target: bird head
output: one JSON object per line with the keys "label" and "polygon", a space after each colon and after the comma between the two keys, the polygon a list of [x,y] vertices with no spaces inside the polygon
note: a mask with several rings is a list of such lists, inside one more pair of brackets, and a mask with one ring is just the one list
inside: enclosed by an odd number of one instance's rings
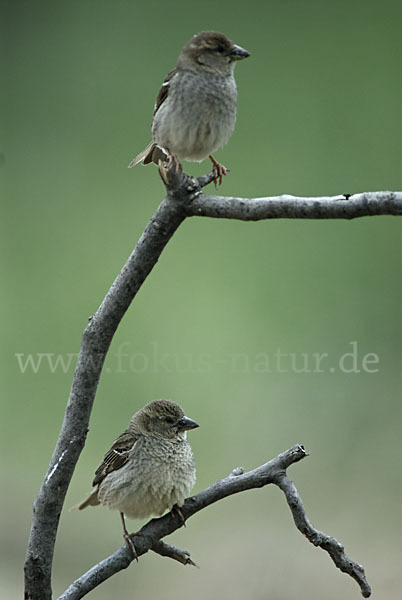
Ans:
{"label": "bird head", "polygon": [[174,439],[179,436],[185,438],[187,430],[193,429],[199,426],[196,422],[186,416],[180,405],[168,400],[154,400],[137,412],[133,417],[131,423],[134,428],[144,435],[158,435],[165,438]]}
{"label": "bird head", "polygon": [[221,75],[226,75],[233,72],[235,62],[251,55],[249,52],[243,48],[235,44],[223,34],[216,32],[201,32],[193,37],[184,47],[179,57],[177,66],[199,70]]}

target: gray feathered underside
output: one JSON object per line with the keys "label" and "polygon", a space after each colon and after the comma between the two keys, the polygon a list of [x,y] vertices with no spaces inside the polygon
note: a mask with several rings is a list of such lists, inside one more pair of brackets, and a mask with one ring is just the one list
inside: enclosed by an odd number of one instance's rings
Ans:
{"label": "gray feathered underside", "polygon": [[[132,160],[128,166],[130,168],[141,162],[145,165],[154,162],[157,166],[160,161],[165,162],[169,157],[168,153],[154,142],[150,142],[150,144]],[[168,96],[170,83],[173,77],[176,73],[176,69],[172,69],[168,74],[164,80],[157,96],[154,107],[153,118],[155,115]]]}
{"label": "gray feathered underside", "polygon": [[108,453],[105,456],[102,463],[95,472],[95,476],[92,485],[95,486],[101,483],[106,476],[111,472],[119,469],[127,462],[130,453],[137,439],[133,432],[126,430],[116,439]]}

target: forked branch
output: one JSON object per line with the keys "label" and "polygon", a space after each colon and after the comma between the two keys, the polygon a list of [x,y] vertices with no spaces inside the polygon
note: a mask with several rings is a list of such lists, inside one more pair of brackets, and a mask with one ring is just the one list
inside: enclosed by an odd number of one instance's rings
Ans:
{"label": "forked branch", "polygon": [[[229,475],[198,494],[187,499],[181,511],[186,520],[204,508],[226,497],[243,491],[262,487],[269,484],[275,484],[283,490],[293,515],[296,526],[314,545],[319,546],[328,552],[337,567],[355,579],[359,585],[363,596],[368,597],[371,592],[362,567],[353,561],[345,554],[343,546],[335,539],[313,528],[308,519],[305,510],[295,486],[286,473],[287,467],[308,456],[302,445],[296,445],[260,467],[245,473],[242,468],[236,468]],[[185,564],[194,565],[189,553],[163,542],[162,538],[172,533],[183,525],[181,519],[171,513],[160,518],[150,520],[140,531],[140,535],[135,537],[135,545],[138,557],[151,550]],[[112,555],[101,561],[78,579],[60,596],[58,600],[79,600],[111,576],[128,567],[134,558],[127,545],[124,545]]]}
{"label": "forked branch", "polygon": [[[202,188],[213,180],[214,174],[210,173],[197,179],[184,174],[160,169],[161,174],[166,186],[167,194],[147,226],[119,275],[113,283],[96,313],[91,317],[83,335],[73,381],[60,434],[44,480],[34,503],[34,512],[25,565],[25,600],[52,600],[51,578],[53,555],[59,520],[67,490],[77,462],[85,442],[92,407],[105,358],[116,330],[124,315],[170,239],[180,225],[187,217],[200,216],[246,220],[288,218],[307,219],[351,219],[359,217],[378,215],[402,215],[402,192],[378,192],[318,198],[297,198],[289,195],[251,199],[223,197],[203,194]],[[181,551],[159,542],[154,549],[159,553],[176,557],[181,563],[186,560]],[[208,491],[206,505],[217,500],[211,500],[217,488],[221,489],[222,481],[196,496],[199,503]],[[231,476],[224,487],[229,490],[235,480],[237,486],[246,481],[248,473],[238,477]],[[102,562],[102,568],[95,567],[98,578],[101,569],[105,573],[116,565],[111,557]],[[343,569],[342,551],[330,551],[336,565]],[[172,531],[159,530],[161,535],[152,537],[155,542]],[[323,540],[321,546],[328,550],[334,546]],[[118,551],[121,560],[126,562],[127,558],[123,551]],[[186,508],[191,516],[190,506],[192,501],[188,501]],[[141,549],[142,538],[135,544]],[[282,478],[282,490],[286,487]],[[368,587],[361,590],[367,594]],[[158,520],[166,524],[169,520]],[[271,482],[279,485],[279,480]]]}

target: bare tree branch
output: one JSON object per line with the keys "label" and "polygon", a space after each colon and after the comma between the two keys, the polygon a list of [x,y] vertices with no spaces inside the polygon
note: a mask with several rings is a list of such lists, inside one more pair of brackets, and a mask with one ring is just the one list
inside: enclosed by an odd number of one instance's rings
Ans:
{"label": "bare tree branch", "polygon": [[[182,511],[186,520],[211,504],[231,495],[248,490],[262,487],[269,484],[276,484],[284,491],[298,529],[315,545],[323,548],[328,552],[338,568],[347,573],[357,581],[364,597],[370,596],[370,588],[366,580],[363,568],[347,557],[341,544],[335,539],[314,529],[309,522],[304,508],[294,484],[286,475],[286,468],[308,456],[302,445],[296,445],[260,467],[245,473],[242,468],[235,469],[225,478],[185,501]],[[163,517],[149,521],[140,531],[140,535],[135,537],[135,545],[138,556],[152,550],[186,564],[194,564],[188,552],[180,550],[161,541],[160,538],[170,534],[182,526],[182,522],[170,513]],[[127,567],[134,559],[129,549],[125,545],[112,555],[96,565],[78,579],[60,596],[58,600],[79,600],[109,577]]]}
{"label": "bare tree branch", "polygon": [[94,398],[106,355],[115,332],[126,311],[159,258],[162,251],[181,223],[189,216],[203,216],[249,220],[277,218],[351,218],[383,214],[402,215],[402,192],[377,192],[329,198],[297,198],[290,196],[254,199],[226,198],[202,194],[202,188],[213,180],[213,174],[209,173],[197,180],[184,174],[160,169],[161,175],[166,185],[167,195],[152,218],[120,273],[115,280],[96,313],[90,319],[84,333],[61,431],[43,483],[34,504],[32,524],[25,565],[25,600],[52,600],[51,575],[54,547],[60,515],[68,487],[86,438]]}
{"label": "bare tree branch", "polygon": [[362,566],[354,562],[345,554],[343,545],[334,538],[315,529],[308,520],[305,510],[297,490],[293,482],[287,476],[284,472],[278,478],[276,483],[285,494],[288,504],[292,512],[295,524],[304,536],[305,535],[310,542],[328,552],[336,566],[342,571],[350,575],[360,586],[362,595],[366,598],[371,595],[371,589],[366,579],[364,570]]}
{"label": "bare tree branch", "polygon": [[[336,196],[310,197],[298,197],[289,195],[255,198],[244,198],[213,196],[200,193],[194,193],[190,201],[186,205],[187,216],[200,216],[251,221],[285,218],[298,219],[353,219],[368,216],[390,215],[397,216],[402,216],[402,192],[381,191],[353,194],[343,194]],[[214,180],[211,173],[198,179],[201,187]]]}

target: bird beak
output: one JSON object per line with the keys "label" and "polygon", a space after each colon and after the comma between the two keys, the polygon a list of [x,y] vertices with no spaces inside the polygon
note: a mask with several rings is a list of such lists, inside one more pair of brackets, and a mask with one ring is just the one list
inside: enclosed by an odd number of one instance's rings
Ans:
{"label": "bird beak", "polygon": [[236,60],[240,60],[246,58],[250,56],[250,53],[245,49],[237,45],[234,45],[233,49],[231,50],[230,55]]}
{"label": "bird beak", "polygon": [[199,424],[197,423],[193,420],[185,416],[179,420],[179,421],[177,425],[179,430],[180,430],[184,431],[193,429],[199,427]]}

